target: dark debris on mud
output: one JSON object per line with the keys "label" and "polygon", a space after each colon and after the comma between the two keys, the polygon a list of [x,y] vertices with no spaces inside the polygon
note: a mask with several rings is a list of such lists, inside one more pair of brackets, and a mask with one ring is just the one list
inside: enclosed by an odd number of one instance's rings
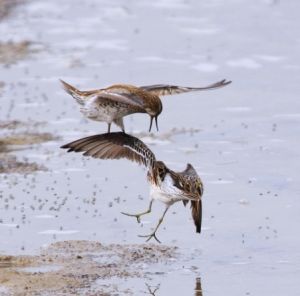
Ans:
{"label": "dark debris on mud", "polygon": [[[118,278],[146,277],[148,270],[147,266],[157,263],[162,264],[167,264],[179,255],[176,247],[172,247],[150,244],[135,245],[103,244],[93,241],[63,241],[52,244],[38,255],[34,256],[0,256],[0,286],[7,290],[7,295],[36,295],[69,295],[73,294],[80,295],[106,295],[110,291],[106,285],[95,285],[95,280]],[[43,272],[31,272],[25,268],[32,267],[42,267],[47,266],[49,271]],[[51,265],[59,268],[51,269]]]}

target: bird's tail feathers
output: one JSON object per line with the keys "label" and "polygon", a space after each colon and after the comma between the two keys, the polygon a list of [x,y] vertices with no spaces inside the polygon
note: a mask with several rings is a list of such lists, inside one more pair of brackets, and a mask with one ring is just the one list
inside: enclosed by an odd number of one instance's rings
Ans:
{"label": "bird's tail feathers", "polygon": [[76,100],[78,104],[83,105],[84,105],[85,100],[84,97],[83,92],[82,92],[73,86],[69,84],[62,80],[60,80],[65,91],[69,94]]}

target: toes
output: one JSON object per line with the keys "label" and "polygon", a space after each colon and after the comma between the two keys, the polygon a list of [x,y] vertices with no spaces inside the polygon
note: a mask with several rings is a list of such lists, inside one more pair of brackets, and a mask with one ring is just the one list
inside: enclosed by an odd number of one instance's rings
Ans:
{"label": "toes", "polygon": [[155,234],[154,236],[155,240],[159,243],[161,244],[161,242],[156,236]]}
{"label": "toes", "polygon": [[150,241],[152,239],[150,238],[154,238],[158,243],[161,243],[161,241],[157,238],[155,233],[148,235],[137,235],[140,237],[147,238],[146,242]]}

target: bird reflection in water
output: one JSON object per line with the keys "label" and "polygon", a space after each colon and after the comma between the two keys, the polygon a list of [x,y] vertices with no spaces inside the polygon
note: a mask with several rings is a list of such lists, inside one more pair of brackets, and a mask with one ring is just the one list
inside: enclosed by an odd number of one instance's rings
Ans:
{"label": "bird reflection in water", "polygon": [[[202,288],[201,283],[201,278],[196,278],[196,285],[194,291],[194,295],[197,296],[203,296]],[[159,289],[160,288],[160,284],[154,287],[153,287],[146,283],[146,286],[148,290],[148,294],[154,296],[159,296],[155,294]]]}
{"label": "bird reflection in water", "polygon": [[156,296],[156,295],[155,293],[159,290],[160,286],[160,285],[159,283],[156,287],[152,288],[149,284],[146,283],[146,286],[148,290],[149,295]]}
{"label": "bird reflection in water", "polygon": [[201,284],[201,278],[196,278],[195,294],[193,295],[198,296],[203,296]]}

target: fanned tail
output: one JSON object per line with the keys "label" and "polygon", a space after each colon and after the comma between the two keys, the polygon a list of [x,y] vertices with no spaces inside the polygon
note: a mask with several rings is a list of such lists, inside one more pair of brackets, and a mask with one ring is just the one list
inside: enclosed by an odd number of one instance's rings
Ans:
{"label": "fanned tail", "polygon": [[73,86],[60,79],[61,82],[65,91],[69,94],[76,100],[78,104],[83,105],[84,105],[85,101],[84,97],[83,92],[77,89]]}

